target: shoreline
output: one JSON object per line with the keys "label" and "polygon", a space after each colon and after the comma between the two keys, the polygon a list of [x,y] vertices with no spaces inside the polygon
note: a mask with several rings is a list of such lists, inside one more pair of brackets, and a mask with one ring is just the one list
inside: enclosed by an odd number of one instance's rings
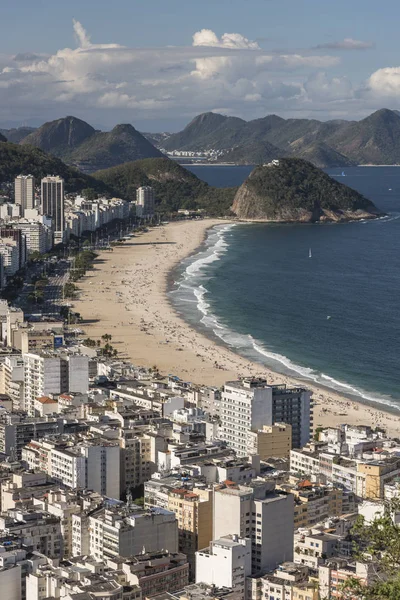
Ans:
{"label": "shoreline", "polygon": [[150,367],[156,365],[162,374],[174,373],[184,380],[199,384],[221,386],[226,381],[239,376],[254,375],[266,377],[269,382],[306,387],[313,391],[314,411],[314,427],[336,425],[341,423],[364,424],[383,427],[393,436],[397,436],[400,429],[400,415],[376,404],[358,401],[348,395],[305,379],[279,373],[257,362],[253,362],[230,350],[222,341],[218,342],[187,323],[177,312],[170,300],[168,293],[174,272],[183,259],[197,253],[206,238],[208,229],[230,221],[205,219],[197,221],[184,221],[154,228],[109,252],[101,251],[93,269],[79,282],[80,298],[74,301],[74,307],[83,317],[82,328],[89,337],[98,338],[105,333],[111,333],[113,346],[117,348],[120,358],[130,360],[135,364]]}

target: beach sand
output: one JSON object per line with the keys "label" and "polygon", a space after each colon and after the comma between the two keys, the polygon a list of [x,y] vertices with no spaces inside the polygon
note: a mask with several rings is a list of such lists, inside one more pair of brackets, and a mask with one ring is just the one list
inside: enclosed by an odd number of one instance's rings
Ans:
{"label": "beach sand", "polygon": [[130,360],[136,365],[151,367],[156,366],[162,374],[174,374],[187,381],[199,384],[220,385],[239,376],[257,375],[266,377],[269,383],[285,383],[289,385],[300,385],[313,390],[314,412],[314,426],[334,426],[341,423],[364,424],[383,427],[392,436],[400,436],[400,417],[376,408],[356,402],[328,389],[274,372],[269,369],[245,359],[193,329],[181,319],[170,304],[167,297],[168,275],[174,266],[198,248],[204,240],[207,229],[222,221],[207,219],[173,223],[155,228],[134,237],[112,251],[101,251],[93,269],[78,283],[80,291],[79,299],[74,302],[74,309],[80,313],[84,321],[82,326],[87,336],[97,339],[106,332],[112,335],[111,344],[119,351],[119,357]]}

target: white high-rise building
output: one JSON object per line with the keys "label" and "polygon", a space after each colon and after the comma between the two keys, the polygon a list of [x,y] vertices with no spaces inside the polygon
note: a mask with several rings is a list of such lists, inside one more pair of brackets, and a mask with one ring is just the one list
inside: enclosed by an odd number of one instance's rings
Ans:
{"label": "white high-rise building", "polygon": [[15,204],[21,206],[22,214],[25,209],[31,209],[35,207],[35,178],[31,175],[19,175],[15,180]]}
{"label": "white high-rise building", "polygon": [[58,394],[64,391],[68,391],[62,381],[61,364],[61,358],[51,355],[27,353],[24,356],[24,405],[23,409],[31,416],[35,416],[35,402],[36,398],[46,396],[50,394]]}
{"label": "white high-rise building", "polygon": [[275,568],[282,562],[293,560],[294,508],[294,497],[290,494],[284,494],[275,492],[275,483],[262,480],[254,480],[251,486],[233,485],[227,486],[223,484],[214,490],[213,540],[230,535],[230,534],[252,539],[252,574],[269,571]]}
{"label": "white high-rise building", "polygon": [[209,548],[204,549],[196,552],[196,584],[201,582],[221,588],[223,587],[230,588],[242,599],[246,598],[245,589],[245,585],[246,577],[251,576],[251,540],[248,538],[240,538],[236,535],[230,535],[211,542]]}
{"label": "white high-rise building", "polygon": [[41,180],[41,211],[43,215],[51,216],[56,241],[62,241],[65,228],[64,186],[64,180],[58,176],[47,176]]}
{"label": "white high-rise building", "polygon": [[89,386],[89,360],[87,356],[75,355],[64,355],[48,352],[24,354],[24,408],[30,416],[35,416],[35,402],[36,398],[65,392],[86,393]]}
{"label": "white high-rise building", "polygon": [[31,442],[22,449],[21,456],[30,469],[38,469],[44,471],[54,480],[66,487],[73,489],[90,489],[102,495],[112,498],[119,499],[120,495],[120,450],[118,441],[103,440],[102,438],[75,439],[66,443],[64,438],[43,438],[43,439]]}
{"label": "white high-rise building", "polygon": [[136,215],[140,217],[144,217],[153,216],[154,212],[155,202],[154,189],[149,186],[138,187],[136,194]]}
{"label": "white high-rise building", "polygon": [[311,392],[302,388],[288,388],[284,385],[271,386],[267,384],[266,380],[257,378],[249,378],[242,380],[227,382],[222,393],[220,412],[221,423],[220,438],[224,440],[236,451],[238,456],[248,456],[249,441],[248,434],[252,431],[259,431],[265,425],[273,425],[277,423],[286,423],[292,425],[292,448],[300,448],[309,442],[312,425]]}
{"label": "white high-rise building", "polygon": [[27,253],[38,252],[42,254],[47,252],[51,247],[51,236],[49,235],[50,229],[42,223],[24,220],[21,220],[15,224],[15,228],[20,229],[26,237],[26,245]]}

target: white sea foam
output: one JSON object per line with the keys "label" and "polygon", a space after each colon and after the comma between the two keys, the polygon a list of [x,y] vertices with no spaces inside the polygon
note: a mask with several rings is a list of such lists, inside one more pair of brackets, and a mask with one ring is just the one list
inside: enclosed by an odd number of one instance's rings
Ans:
{"label": "white sea foam", "polygon": [[[389,397],[374,395],[316,370],[297,364],[287,357],[268,349],[259,341],[255,339],[249,334],[242,334],[227,327],[210,311],[210,304],[207,300],[208,290],[204,284],[208,277],[207,266],[220,259],[229,246],[225,236],[234,225],[227,225],[222,227],[217,227],[210,233],[206,242],[206,249],[189,259],[191,261],[186,268],[181,279],[178,284],[178,291],[184,292],[185,296],[175,293],[175,299],[181,302],[196,304],[198,310],[202,315],[200,322],[233,350],[248,358],[284,372],[331,388],[340,393],[345,393],[372,402],[399,409],[399,405]],[[400,218],[400,214],[382,217],[388,222],[395,219]],[[373,223],[368,220],[364,223]]]}
{"label": "white sea foam", "polygon": [[206,266],[220,259],[221,254],[225,253],[229,245],[224,238],[224,235],[236,224],[229,224],[220,228],[216,228],[209,237],[207,241],[208,248],[204,251],[199,253],[197,259],[188,265],[184,274],[186,278],[200,273],[201,270]]}
{"label": "white sea foam", "polygon": [[391,222],[400,218],[400,213],[397,213],[393,212],[391,213],[383,216],[376,219],[363,219],[359,221],[360,223],[365,224],[378,224],[380,225],[385,224]]}

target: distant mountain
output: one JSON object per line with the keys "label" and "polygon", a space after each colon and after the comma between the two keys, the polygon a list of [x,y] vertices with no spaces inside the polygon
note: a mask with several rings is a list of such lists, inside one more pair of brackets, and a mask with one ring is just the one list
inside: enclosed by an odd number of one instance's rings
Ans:
{"label": "distant mountain", "polygon": [[191,150],[195,151],[212,149],[216,148],[223,149],[229,149],[242,143],[244,139],[242,131],[246,126],[246,121],[235,117],[230,117],[210,112],[195,117],[181,132],[172,135],[164,142],[164,149],[169,150]]}
{"label": "distant mountain", "polygon": [[164,143],[164,148],[169,152],[175,150],[186,151],[217,150],[222,151],[218,160],[222,161],[229,160],[250,164],[268,162],[271,158],[271,145],[277,148],[275,157],[284,156],[296,156],[303,157],[319,167],[340,167],[355,164],[400,164],[400,116],[398,111],[383,109],[358,122],[338,120],[323,122],[312,119],[284,119],[276,115],[271,115],[247,122],[241,119],[212,113],[205,113],[194,118],[181,132],[171,135]]}
{"label": "distant mountain", "polygon": [[127,124],[123,125],[116,125],[110,132],[97,132],[77,147],[68,157],[68,162],[70,162],[85,172],[92,172],[128,162],[145,158],[160,157],[164,155],[156,148],[140,133],[131,125]]}
{"label": "distant mountain", "polygon": [[106,168],[126,162],[143,158],[163,156],[161,152],[156,148],[141,134],[131,125],[117,125],[111,132],[103,132],[97,131],[87,123],[72,116],[46,123],[21,140],[21,144],[34,146],[61,158],[69,164],[76,166],[81,170],[89,173],[101,169]]}
{"label": "distant mountain", "polygon": [[314,142],[299,148],[295,153],[297,157],[308,161],[315,165],[316,167],[323,168],[328,165],[333,168],[338,167],[345,167],[356,166],[357,163],[350,160],[350,159],[326,144],[322,142]]}
{"label": "distant mountain", "polygon": [[354,122],[332,134],[329,139],[329,144],[337,150],[348,157],[354,162],[361,164],[400,164],[400,116],[398,112],[387,109],[380,109],[359,122]]}
{"label": "distant mountain", "polygon": [[0,134],[0,142],[7,142],[7,138],[1,133]]}
{"label": "distant mountain", "polygon": [[4,129],[0,129],[0,133],[7,138],[7,141],[14,143],[19,143],[26,137],[36,129],[32,127],[18,127],[20,128]]}
{"label": "distant mountain", "polygon": [[160,211],[167,213],[183,208],[191,209],[200,208],[206,209],[209,214],[219,216],[228,215],[237,188],[213,188],[173,160],[164,157],[162,158],[146,159],[128,163],[94,173],[93,177],[100,181],[109,188],[114,189],[121,198],[132,199],[136,198],[136,189],[141,186],[148,185],[152,186],[155,191],[156,202]]}
{"label": "distant mountain", "polygon": [[382,214],[373,203],[354,190],[338,182],[310,163],[304,160],[295,158],[280,159],[278,166],[260,166],[255,168],[238,190],[234,199],[232,210],[240,219],[259,221],[298,222],[343,221],[371,218],[375,218]]}
{"label": "distant mountain", "polygon": [[7,142],[0,143],[0,183],[8,182],[12,182],[15,177],[20,174],[33,174],[38,180],[50,174],[55,174],[59,175],[65,179],[66,191],[71,192],[75,192],[80,191],[84,188],[93,188],[99,192],[108,193],[115,193],[102,182],[80,172],[74,168],[66,165],[59,159],[46,153],[39,149],[28,145],[20,145]]}
{"label": "distant mountain", "polygon": [[285,151],[267,142],[257,141],[251,141],[246,143],[225,151],[223,155],[218,158],[219,162],[228,162],[238,164],[248,164],[252,165],[257,164],[261,164],[286,155]]}
{"label": "distant mountain", "polygon": [[96,133],[95,129],[85,122],[72,116],[45,123],[22,140],[21,144],[28,144],[37,147],[58,157],[66,157],[81,144]]}

